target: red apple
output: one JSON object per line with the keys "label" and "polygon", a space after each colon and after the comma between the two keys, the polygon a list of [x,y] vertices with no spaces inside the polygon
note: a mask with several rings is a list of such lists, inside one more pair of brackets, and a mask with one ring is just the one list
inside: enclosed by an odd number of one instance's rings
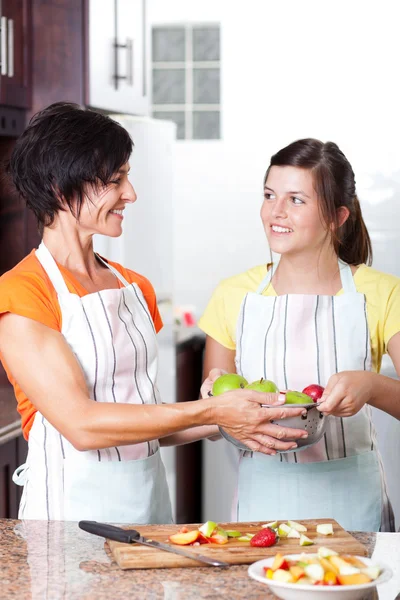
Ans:
{"label": "red apple", "polygon": [[318,402],[322,396],[324,391],[323,387],[317,384],[312,384],[303,389],[303,392],[312,398],[314,402]]}

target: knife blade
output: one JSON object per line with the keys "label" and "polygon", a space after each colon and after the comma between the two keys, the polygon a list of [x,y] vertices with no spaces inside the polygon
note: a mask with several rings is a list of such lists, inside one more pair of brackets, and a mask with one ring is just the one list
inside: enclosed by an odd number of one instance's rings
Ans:
{"label": "knife blade", "polygon": [[144,545],[180,555],[212,566],[223,567],[231,566],[228,563],[211,558],[204,555],[189,551],[183,548],[178,547],[146,538],[140,535],[139,531],[132,529],[126,529],[108,524],[94,521],[84,521],[78,523],[79,528],[89,533],[110,539],[114,541],[125,543],[136,543]]}

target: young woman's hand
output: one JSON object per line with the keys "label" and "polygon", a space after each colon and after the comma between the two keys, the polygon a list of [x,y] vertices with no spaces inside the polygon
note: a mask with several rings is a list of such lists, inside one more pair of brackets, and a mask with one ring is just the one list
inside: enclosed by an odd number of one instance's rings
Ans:
{"label": "young woman's hand", "polygon": [[343,371],[330,377],[321,399],[321,405],[317,408],[322,413],[339,417],[347,417],[352,416],[359,412],[364,405],[372,399],[373,391],[378,384],[379,375],[375,373],[367,371]]}

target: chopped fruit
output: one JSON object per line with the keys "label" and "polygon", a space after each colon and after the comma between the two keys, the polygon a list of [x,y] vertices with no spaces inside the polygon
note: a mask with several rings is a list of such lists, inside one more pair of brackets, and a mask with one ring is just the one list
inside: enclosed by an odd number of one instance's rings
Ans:
{"label": "chopped fruit", "polygon": [[243,535],[235,539],[238,541],[243,542],[248,542],[252,539],[250,537],[246,535]]}
{"label": "chopped fruit", "polygon": [[275,521],[265,524],[262,525],[262,528],[271,527],[269,528],[276,529],[278,526],[278,521]]}
{"label": "chopped fruit", "polygon": [[324,524],[318,524],[316,528],[317,533],[324,535],[333,535],[333,527],[331,523],[328,523]]}
{"label": "chopped fruit", "polygon": [[278,526],[278,533],[280,537],[287,537],[289,532],[291,531],[291,528],[287,525],[284,523]]}
{"label": "chopped fruit", "polygon": [[208,521],[199,527],[199,531],[206,537],[210,537],[218,526],[216,522],[210,521]]}
{"label": "chopped fruit", "polygon": [[229,537],[227,532],[222,528],[218,526],[214,532],[213,535],[217,534],[222,536],[226,538],[228,538]]}
{"label": "chopped fruit", "polygon": [[300,538],[300,532],[295,529],[291,528],[287,535],[288,538]]}
{"label": "chopped fruit", "polygon": [[199,530],[192,530],[194,531],[189,531],[185,533],[179,533],[169,536],[169,541],[173,543],[173,544],[182,545],[186,545],[191,544],[197,540],[200,534]]}
{"label": "chopped fruit", "polygon": [[306,546],[313,545],[314,543],[313,541],[303,534],[300,535],[300,540],[299,542],[300,546]]}
{"label": "chopped fruit", "polygon": [[279,569],[273,573],[273,575],[272,580],[277,581],[284,583],[292,583],[295,581],[294,580],[290,572],[285,570]]}
{"label": "chopped fruit", "polygon": [[267,578],[269,579],[273,579],[272,578],[274,571],[272,569],[268,568],[267,570],[266,568],[266,573],[265,573]]}
{"label": "chopped fruit", "polygon": [[306,532],[307,530],[307,528],[303,525],[294,521],[290,521],[290,519],[287,523],[287,525],[291,528],[296,530],[299,532]]}
{"label": "chopped fruit", "polygon": [[221,544],[225,544],[228,543],[228,537],[220,534],[218,533],[214,534],[208,538],[211,543]]}
{"label": "chopped fruit", "polygon": [[292,566],[288,568],[294,580],[295,581],[296,581],[302,577],[303,577],[305,572],[304,569],[298,566]]}
{"label": "chopped fruit", "polygon": [[371,580],[366,574],[362,573],[356,573],[358,574],[344,575],[338,575],[338,580],[341,585],[358,585],[366,583],[369,583]]}
{"label": "chopped fruit", "polygon": [[[376,580],[381,572],[379,567],[373,565],[369,566],[361,559],[355,556],[333,554],[328,548],[322,548],[322,553],[330,555],[326,557],[320,557],[316,554],[300,554],[294,557],[277,553],[271,565],[264,568],[267,578],[286,583],[292,583],[298,585],[328,586],[355,585],[369,583]],[[356,567],[363,566],[362,571]]]}
{"label": "chopped fruit", "polygon": [[325,585],[336,585],[337,583],[337,579],[336,574],[332,571],[326,571],[324,575],[324,579],[323,580]]}
{"label": "chopped fruit", "polygon": [[337,556],[338,554],[337,552],[328,548],[321,546],[318,550],[318,556],[321,558],[327,558],[331,556]]}
{"label": "chopped fruit", "polygon": [[210,539],[206,537],[201,533],[199,531],[199,538],[195,541],[200,543],[198,544],[208,544],[210,543]]}
{"label": "chopped fruit", "polygon": [[227,530],[226,533],[228,536],[229,537],[233,538],[237,538],[242,536],[242,533],[238,531],[232,530]]}
{"label": "chopped fruit", "polygon": [[180,529],[180,533],[186,533],[190,530],[186,527],[184,526]]}
{"label": "chopped fruit", "polygon": [[320,563],[323,567],[326,573],[327,572],[333,571],[336,575],[339,574],[339,569],[334,565],[330,562],[330,560],[323,558],[319,558]]}
{"label": "chopped fruit", "polygon": [[380,574],[380,568],[375,566],[376,567],[367,567],[362,569],[362,573],[367,575],[372,580],[373,580],[377,579]]}
{"label": "chopped fruit", "polygon": [[269,528],[264,528],[256,533],[250,540],[250,545],[256,547],[269,547],[273,545],[277,542],[278,538],[277,534],[273,529]]}
{"label": "chopped fruit", "polygon": [[311,565],[307,565],[304,569],[306,576],[313,580],[314,581],[319,581],[323,580],[324,576],[324,571],[323,567],[319,564],[309,564]]}
{"label": "chopped fruit", "polygon": [[288,562],[285,557],[281,554],[277,553],[274,559],[273,563],[271,567],[272,570],[275,571],[279,569],[285,569],[289,568],[288,566]]}

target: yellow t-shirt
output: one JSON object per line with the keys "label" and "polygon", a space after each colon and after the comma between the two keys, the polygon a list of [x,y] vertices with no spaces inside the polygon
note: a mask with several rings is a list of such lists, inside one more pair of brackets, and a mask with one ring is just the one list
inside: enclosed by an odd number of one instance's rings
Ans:
{"label": "yellow t-shirt", "polygon": [[[382,356],[387,352],[387,345],[392,336],[400,331],[400,278],[389,274],[383,273],[365,265],[360,265],[354,275],[354,281],[358,292],[365,295],[367,304],[367,316],[371,339],[372,363],[372,369],[378,373],[380,369]],[[199,328],[226,348],[231,349],[236,349],[236,327],[240,309],[243,299],[247,292],[256,292],[267,271],[268,265],[264,264],[255,267],[245,272],[222,281],[215,290],[204,313],[198,323]],[[262,295],[267,296],[277,296],[273,286],[269,285]],[[340,290],[337,295],[342,294],[344,290]]]}

